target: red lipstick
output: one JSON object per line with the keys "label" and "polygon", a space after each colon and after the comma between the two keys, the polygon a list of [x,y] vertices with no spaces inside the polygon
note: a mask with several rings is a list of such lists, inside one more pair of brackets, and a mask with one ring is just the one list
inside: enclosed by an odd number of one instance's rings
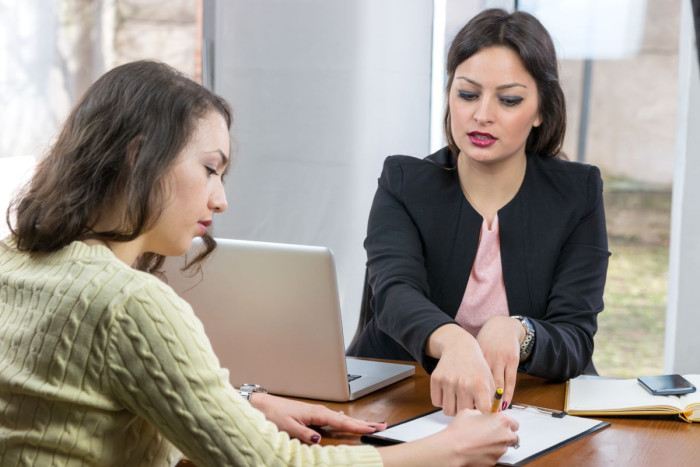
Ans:
{"label": "red lipstick", "polygon": [[475,131],[468,133],[470,142],[476,146],[481,147],[488,147],[496,143],[497,139],[492,135],[488,133],[478,132],[479,131]]}

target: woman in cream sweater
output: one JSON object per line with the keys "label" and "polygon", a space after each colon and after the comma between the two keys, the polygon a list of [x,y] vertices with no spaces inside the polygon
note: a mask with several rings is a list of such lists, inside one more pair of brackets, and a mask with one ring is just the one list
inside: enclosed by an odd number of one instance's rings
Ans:
{"label": "woman in cream sweater", "polygon": [[227,209],[222,180],[229,166],[231,111],[225,101],[162,63],[142,61],[123,65],[107,73],[92,86],[71,113],[52,149],[9,210],[11,235],[0,243],[0,465],[175,465],[183,454],[200,466],[245,465],[442,465],[494,463],[516,439],[517,423],[502,414],[460,413],[445,431],[418,442],[378,449],[368,446],[318,447],[320,436],[307,425],[327,425],[361,434],[384,429],[384,424],[356,420],[320,406],[295,402],[265,394],[254,394],[247,402],[229,383],[193,310],[153,273],[158,271],[165,256],[184,254],[195,236],[204,237],[204,251],[190,263],[195,268],[216,246],[207,232],[214,214]]}

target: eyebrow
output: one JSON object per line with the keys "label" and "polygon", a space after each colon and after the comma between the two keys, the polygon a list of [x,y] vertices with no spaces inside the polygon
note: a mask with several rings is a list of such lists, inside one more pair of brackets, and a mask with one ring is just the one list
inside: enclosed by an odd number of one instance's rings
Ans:
{"label": "eyebrow", "polygon": [[229,158],[219,149],[214,152],[217,152],[219,154],[223,165],[227,165],[229,162]]}
{"label": "eyebrow", "polygon": [[222,162],[225,166],[225,168],[221,174],[222,180],[223,183],[223,177],[224,177],[228,174],[230,167],[231,169],[230,159],[220,150],[216,151],[218,152],[222,160]]}
{"label": "eyebrow", "polygon": [[[495,88],[498,90],[507,89],[515,87],[521,87],[526,88],[528,87],[523,84],[519,83],[509,83],[501,85],[500,85]],[[463,80],[475,86],[480,88],[484,86],[477,82],[466,77],[464,77],[460,76],[455,79],[462,80]]]}

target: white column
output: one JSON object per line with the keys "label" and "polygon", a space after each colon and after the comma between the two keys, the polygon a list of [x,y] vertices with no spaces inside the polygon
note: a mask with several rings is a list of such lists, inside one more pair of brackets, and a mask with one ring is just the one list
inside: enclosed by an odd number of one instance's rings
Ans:
{"label": "white column", "polygon": [[700,77],[692,13],[689,1],[683,1],[680,14],[681,26],[679,52],[679,97],[672,210],[669,270],[668,306],[667,310],[664,371],[668,373],[700,373],[700,281],[700,84]]}
{"label": "white column", "polygon": [[267,241],[328,246],[335,252],[346,343],[352,338],[356,328],[366,257],[363,247],[368,214],[384,158],[391,154],[409,154],[421,157],[428,155],[430,132],[431,52],[433,0],[303,0],[216,0],[215,4],[213,89],[231,102],[234,110],[233,140],[237,159],[226,184],[230,211],[214,221],[215,236]]}

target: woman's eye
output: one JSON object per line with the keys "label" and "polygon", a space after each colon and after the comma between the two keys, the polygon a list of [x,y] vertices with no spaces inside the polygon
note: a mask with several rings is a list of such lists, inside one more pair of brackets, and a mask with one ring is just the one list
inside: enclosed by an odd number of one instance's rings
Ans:
{"label": "woman's eye", "polygon": [[507,106],[514,106],[520,104],[523,100],[523,98],[519,97],[501,97],[500,99],[503,104]]}
{"label": "woman's eye", "polygon": [[473,92],[460,90],[458,93],[459,97],[465,100],[470,101],[476,99],[478,96],[478,94]]}
{"label": "woman's eye", "polygon": [[206,172],[207,170],[208,175],[219,175],[216,170],[208,166],[205,166]]}

